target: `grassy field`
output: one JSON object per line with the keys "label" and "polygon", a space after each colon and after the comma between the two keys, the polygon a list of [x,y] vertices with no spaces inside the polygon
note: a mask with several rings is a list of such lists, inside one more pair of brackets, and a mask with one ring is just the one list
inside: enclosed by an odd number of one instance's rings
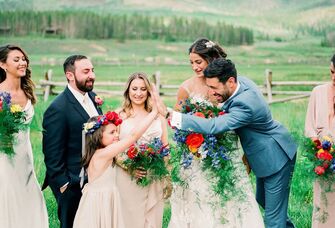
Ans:
{"label": "grassy field", "polygon": [[[129,74],[135,71],[144,71],[150,75],[158,70],[162,72],[162,83],[178,84],[187,78],[192,74],[188,61],[187,49],[190,44],[181,42],[173,43],[167,43],[156,41],[128,41],[121,43],[114,40],[75,40],[45,39],[34,37],[23,38],[9,37],[0,37],[0,44],[13,43],[21,45],[27,52],[30,58],[34,81],[38,84],[39,80],[43,78],[46,70],[53,69],[55,81],[65,81],[61,65],[67,56],[74,53],[81,53],[90,57],[94,63],[97,81],[125,81]],[[301,37],[289,41],[277,42],[270,41],[266,42],[258,42],[252,46],[225,47],[228,55],[236,64],[240,74],[248,76],[261,85],[264,81],[264,69],[273,69],[273,80],[302,80],[327,81],[329,77],[329,60],[335,49],[320,47],[320,39]],[[306,228],[311,226],[312,200],[312,184],[304,169],[303,163],[304,159],[299,153],[292,185],[289,208],[290,214],[297,228]],[[304,126],[305,112],[307,104],[307,99],[297,101],[272,105],[271,109],[274,117],[288,127],[290,131],[296,134],[302,134]],[[47,102],[43,102],[41,97],[35,108],[35,116],[31,129],[31,138],[33,147],[35,163],[35,168],[40,184],[43,181],[45,170],[41,148],[41,124],[43,113],[53,97]],[[58,227],[56,203],[51,192],[48,188],[44,193],[49,213],[50,227]],[[120,105],[121,97],[111,97],[104,100],[108,101],[104,107],[104,111],[114,109]],[[164,227],[168,224],[170,214],[168,201],[164,221]],[[164,98],[169,107],[174,104],[176,98]]]}

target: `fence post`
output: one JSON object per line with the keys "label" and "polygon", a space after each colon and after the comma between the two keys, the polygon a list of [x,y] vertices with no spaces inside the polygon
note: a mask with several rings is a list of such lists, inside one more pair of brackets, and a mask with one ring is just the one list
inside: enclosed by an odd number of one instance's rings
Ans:
{"label": "fence post", "polygon": [[160,78],[161,74],[160,71],[156,71],[153,75],[153,80],[155,84],[157,92],[157,93],[161,95],[160,90],[161,86],[160,82]]}
{"label": "fence post", "polygon": [[270,69],[266,69],[265,72],[266,86],[266,90],[269,104],[271,101],[272,103],[272,71]]}
{"label": "fence post", "polygon": [[[44,90],[44,101],[47,101],[50,94],[52,94],[52,86],[50,85],[46,85],[45,89]],[[50,69],[46,72],[45,77],[46,81],[51,81],[52,75],[52,69]]]}

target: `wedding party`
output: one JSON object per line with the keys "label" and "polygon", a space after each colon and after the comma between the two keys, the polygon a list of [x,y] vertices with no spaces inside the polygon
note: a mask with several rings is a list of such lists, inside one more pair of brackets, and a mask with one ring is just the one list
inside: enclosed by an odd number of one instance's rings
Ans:
{"label": "wedding party", "polygon": [[[300,1],[286,5],[278,0],[273,0],[265,6],[261,1],[242,2],[238,11],[236,3],[197,1],[194,6],[197,10],[187,11],[188,1],[163,1],[160,5],[150,0],[147,6],[139,6],[133,2],[103,0],[97,3],[61,2],[52,6],[33,0],[21,6],[14,0],[11,6],[0,2],[0,78],[0,227],[9,228],[33,227],[40,228],[205,228],[335,228],[335,38],[326,20],[328,13],[318,21],[321,32],[307,22],[303,24],[302,13],[308,9]],[[232,19],[243,14],[248,23],[224,21],[209,22],[220,14],[229,17],[225,7],[232,10]],[[325,6],[324,10],[335,10],[335,4],[324,0],[308,6],[309,14]],[[291,18],[300,18],[301,24],[288,24]],[[259,19],[274,19],[261,26]],[[278,6],[287,7],[288,13],[277,10]],[[265,9],[272,9],[274,13],[262,14]],[[93,10],[101,10],[105,16],[97,15]],[[272,27],[279,21],[283,21],[282,26]],[[155,11],[166,12],[157,17]],[[30,7],[36,3],[38,11]],[[293,17],[283,19],[290,12]],[[120,14],[114,13],[114,5]]]}

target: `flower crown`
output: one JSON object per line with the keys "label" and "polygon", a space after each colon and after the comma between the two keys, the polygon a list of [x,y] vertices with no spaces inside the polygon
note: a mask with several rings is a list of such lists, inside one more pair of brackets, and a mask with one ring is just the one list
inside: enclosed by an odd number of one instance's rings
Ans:
{"label": "flower crown", "polygon": [[97,120],[85,123],[84,122],[83,129],[86,135],[87,134],[92,134],[99,128],[104,125],[109,125],[107,124],[111,123],[117,126],[121,124],[122,122],[122,120],[116,112],[113,112],[109,111],[104,115],[98,116]]}

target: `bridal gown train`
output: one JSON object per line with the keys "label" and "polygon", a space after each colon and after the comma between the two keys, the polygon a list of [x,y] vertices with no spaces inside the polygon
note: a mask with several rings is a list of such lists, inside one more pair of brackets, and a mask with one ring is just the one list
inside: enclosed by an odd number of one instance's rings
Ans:
{"label": "bridal gown train", "polygon": [[201,170],[201,165],[199,160],[193,160],[190,168],[185,169],[181,169],[180,174],[183,179],[187,181],[188,187],[184,188],[176,184],[174,186],[173,192],[170,200],[171,206],[171,219],[169,224],[169,228],[249,228],[264,228],[264,222],[254,195],[251,183],[241,159],[242,155],[239,149],[239,152],[232,160],[234,167],[238,177],[236,188],[241,188],[243,192],[243,199],[233,199],[227,202],[223,208],[220,205],[220,200],[218,195],[215,195],[211,188],[211,184],[214,181],[209,181],[207,173]]}
{"label": "bridal gown train", "polygon": [[[30,133],[29,128],[27,130],[21,131],[17,134],[17,142],[14,146],[15,155],[11,158],[0,152],[0,227],[11,228],[22,228],[26,227],[43,228],[48,227],[48,216],[44,199],[34,171],[32,149],[30,139]],[[34,110],[30,100],[29,99],[24,109],[26,113],[26,120],[25,124],[30,124],[34,114]]]}

